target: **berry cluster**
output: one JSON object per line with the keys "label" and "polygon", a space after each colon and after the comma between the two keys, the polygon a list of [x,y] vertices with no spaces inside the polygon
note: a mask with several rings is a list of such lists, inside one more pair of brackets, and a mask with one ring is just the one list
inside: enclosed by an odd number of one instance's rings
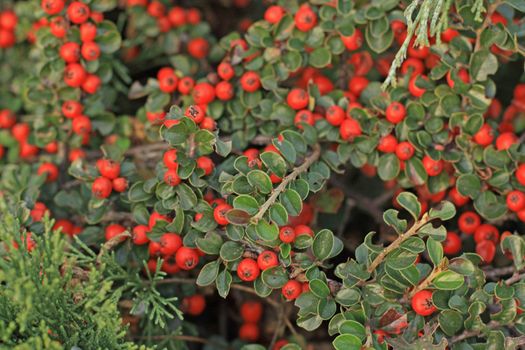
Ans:
{"label": "berry cluster", "polygon": [[0,11],[0,48],[5,49],[12,47],[15,44],[16,40],[15,30],[18,22],[18,18],[14,11],[8,10]]}

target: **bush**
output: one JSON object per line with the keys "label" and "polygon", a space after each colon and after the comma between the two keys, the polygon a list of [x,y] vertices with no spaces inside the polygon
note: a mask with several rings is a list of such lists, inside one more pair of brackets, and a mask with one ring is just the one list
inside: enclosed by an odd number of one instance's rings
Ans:
{"label": "bush", "polygon": [[525,219],[525,148],[524,3],[514,0],[329,1],[203,1],[189,6],[158,0],[6,1],[0,11],[0,184],[3,246],[0,275],[0,344],[6,348],[134,349],[139,347],[229,349],[302,349],[332,347],[339,349],[515,349],[525,344],[525,282],[525,241],[520,233]]}

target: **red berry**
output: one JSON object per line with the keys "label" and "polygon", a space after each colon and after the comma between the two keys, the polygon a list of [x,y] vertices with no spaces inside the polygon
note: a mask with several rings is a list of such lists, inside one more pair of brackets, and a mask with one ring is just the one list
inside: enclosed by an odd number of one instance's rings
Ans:
{"label": "red berry", "polygon": [[500,237],[499,231],[494,225],[488,224],[480,224],[476,229],[474,233],[474,239],[476,243],[479,243],[485,240],[490,240],[494,242],[496,245],[499,241],[499,235]]}
{"label": "red berry", "polygon": [[235,93],[233,85],[230,82],[226,81],[220,81],[215,87],[215,92],[218,99],[222,101],[226,101],[230,100],[234,97]]}
{"label": "red berry", "polygon": [[277,255],[277,254],[272,251],[268,250],[266,250],[259,254],[257,261],[259,268],[264,271],[265,270],[271,267],[277,266],[279,265],[279,261]]}
{"label": "red berry", "polygon": [[360,125],[358,121],[352,118],[347,118],[349,119],[346,119],[341,123],[339,131],[340,131],[340,135],[343,140],[349,141],[353,139],[355,137],[361,135],[362,131]]}
{"label": "red berry", "polygon": [[253,281],[260,275],[260,270],[256,261],[252,259],[248,258],[244,258],[238,265],[237,270],[237,274],[241,280],[246,281],[248,282]]}
{"label": "red berry", "polygon": [[168,169],[164,174],[164,182],[170,186],[177,186],[179,183],[180,185],[181,180],[176,169]]}
{"label": "red berry", "polygon": [[192,316],[198,316],[202,314],[206,307],[206,301],[203,295],[197,294],[184,298],[182,302],[183,306],[184,312]]}
{"label": "red berry", "polygon": [[153,17],[157,18],[161,17],[165,14],[166,10],[165,5],[159,1],[155,0],[149,4],[147,8],[147,12]]}
{"label": "red berry", "polygon": [[147,235],[149,231],[149,227],[145,225],[138,225],[133,228],[132,233],[132,239],[134,244],[137,245],[144,245],[148,243],[150,241]]}
{"label": "red berry", "polygon": [[292,227],[288,226],[285,226],[280,229],[279,235],[279,239],[284,243],[292,243],[295,239],[296,236],[295,231]]}
{"label": "red berry", "polygon": [[310,111],[305,109],[297,112],[294,119],[294,123],[299,129],[303,128],[302,124],[314,125],[315,120],[314,119],[313,113]]}
{"label": "red berry", "polygon": [[226,62],[221,62],[217,68],[217,72],[219,76],[222,80],[228,81],[229,80],[235,76],[235,72],[233,67],[230,63]]}
{"label": "red berry", "polygon": [[98,76],[93,74],[88,74],[84,82],[82,84],[82,90],[86,92],[86,93],[93,94],[97,92],[101,84],[101,80]]}
{"label": "red berry", "polygon": [[486,240],[479,242],[476,246],[476,252],[482,259],[484,263],[489,264],[492,262],[495,256],[496,252],[496,244],[491,240]]}
{"label": "red berry", "polygon": [[80,45],[74,42],[67,42],[60,47],[60,49],[59,53],[62,59],[67,63],[74,63],[79,61],[80,57]]}
{"label": "red berry", "polygon": [[128,182],[126,178],[122,177],[119,177],[112,180],[113,191],[120,193],[123,192],[127,189],[128,185]]}
{"label": "red berry", "polygon": [[204,171],[204,175],[208,176],[209,175],[213,172],[214,168],[214,164],[210,157],[202,156],[198,158],[197,158],[196,162],[197,164],[197,168],[201,169]]}
{"label": "red berry", "polygon": [[193,120],[197,124],[201,122],[205,117],[205,113],[204,109],[197,105],[191,105],[186,109],[185,114],[185,116]]}
{"label": "red berry", "polygon": [[171,221],[168,217],[157,212],[152,212],[149,218],[148,224],[150,229],[154,228],[154,227],[158,221],[164,221],[169,223]]}
{"label": "red berry", "polygon": [[397,140],[395,136],[391,134],[387,134],[380,139],[377,148],[378,150],[384,153],[392,153],[396,152],[396,147],[397,149],[398,144]]}
{"label": "red berry", "polygon": [[82,135],[89,133],[91,130],[91,120],[86,116],[82,115],[73,119],[72,124],[72,129],[75,134]]}
{"label": "red berry", "polygon": [[509,149],[512,145],[516,144],[519,140],[517,136],[512,132],[505,132],[498,136],[496,140],[496,146],[497,150],[505,150]]}
{"label": "red berry", "polygon": [[101,175],[109,179],[114,179],[118,177],[120,173],[120,163],[114,161],[110,159],[99,159],[96,163],[97,168]]}
{"label": "red berry", "polygon": [[331,125],[338,126],[344,121],[345,117],[345,111],[340,107],[336,105],[333,105],[328,108],[325,115],[326,119]]}
{"label": "red berry", "polygon": [[398,102],[393,102],[387,107],[385,116],[388,121],[394,124],[396,124],[400,122],[405,118],[406,114],[406,110],[403,104],[402,104]]}
{"label": "red berry", "polygon": [[6,30],[4,29],[0,29],[0,48],[7,48],[11,47],[15,44],[16,40],[16,38],[13,31]]}
{"label": "red berry", "polygon": [[95,197],[99,199],[103,199],[108,197],[111,193],[112,189],[112,182],[107,178],[103,177],[99,177],[94,180],[94,181],[92,185],[92,192]]}
{"label": "red berry", "polygon": [[65,4],[65,0],[42,0],[41,3],[41,8],[49,15],[55,15],[59,13],[63,10]]}
{"label": "red berry", "polygon": [[68,6],[67,10],[67,14],[70,21],[76,24],[81,24],[85,22],[89,19],[90,15],[90,11],[89,7],[85,4],[79,1],[74,1]]}
{"label": "red berry", "polygon": [[456,187],[452,187],[449,192],[449,196],[453,203],[458,207],[462,206],[468,203],[470,199],[469,198],[469,197],[461,195],[457,189]]}
{"label": "red berry", "polygon": [[78,148],[76,149],[72,149],[70,150],[68,158],[70,162],[73,162],[79,159],[81,159],[85,158],[86,154],[85,153],[82,149],[78,149]]}
{"label": "red berry", "polygon": [[0,128],[5,128],[5,129],[13,127],[16,123],[16,115],[11,111],[7,109],[2,109],[4,110],[0,110]]}
{"label": "red berry", "polygon": [[267,8],[264,14],[264,19],[268,22],[272,24],[278,23],[285,14],[285,12],[284,8],[278,5],[272,5]]}
{"label": "red berry", "polygon": [[[122,233],[126,231],[126,228],[121,225],[117,224],[112,224],[108,226],[107,226],[105,230],[105,237],[106,241],[108,241],[118,236]],[[125,237],[121,237],[120,236],[119,241],[123,241],[127,238]]]}
{"label": "red berry", "polygon": [[171,149],[167,151],[166,151],[163,156],[163,162],[165,166],[169,169],[177,170],[178,169],[177,156],[177,150],[175,149]]}
{"label": "red berry", "polygon": [[360,96],[363,90],[367,87],[369,82],[367,78],[360,76],[355,76],[350,79],[348,86],[349,91],[356,96]]}
{"label": "red berry", "polygon": [[37,173],[39,175],[46,174],[46,182],[53,182],[57,180],[59,173],[58,167],[55,164],[51,163],[44,163],[39,166]]}
{"label": "red berry", "polygon": [[94,42],[84,42],[81,49],[81,54],[83,58],[87,61],[93,61],[98,59],[100,55],[100,49],[99,45]]}
{"label": "red berry", "polygon": [[261,303],[256,301],[247,301],[242,304],[240,310],[240,314],[242,319],[246,322],[252,323],[256,323],[260,321],[262,316],[263,311],[263,307]]}
{"label": "red berry", "polygon": [[185,25],[187,20],[186,16],[186,12],[184,8],[178,6],[174,6],[176,7],[171,8],[168,13],[168,18],[172,26],[176,28]]}
{"label": "red berry", "polygon": [[194,88],[195,84],[194,80],[190,77],[184,77],[180,79],[179,80],[178,87],[177,87],[179,92],[183,95],[189,95],[192,91]]}
{"label": "red berry", "polygon": [[307,235],[313,237],[314,235],[313,231],[309,226],[305,225],[298,225],[294,228],[295,234],[296,238],[297,237],[301,235]]}
{"label": "red berry", "polygon": [[290,91],[287,96],[287,104],[292,108],[296,110],[306,109],[309,103],[309,95],[304,89],[296,88]]}
{"label": "red berry", "polygon": [[69,220],[65,219],[58,219],[60,220],[56,220],[53,229],[55,231],[60,229],[62,233],[72,236],[74,232],[74,225]]}
{"label": "red berry", "polygon": [[443,161],[441,160],[437,160],[437,161],[426,155],[425,155],[422,160],[423,165],[426,171],[429,176],[436,176],[440,174],[442,172],[443,168]]}
{"label": "red berry", "polygon": [[476,213],[471,211],[468,211],[461,214],[458,220],[458,226],[460,230],[466,234],[470,235],[474,233],[474,232],[478,227],[481,223],[481,221],[480,217]]}
{"label": "red berry", "polygon": [[26,140],[29,136],[30,132],[30,128],[28,124],[26,123],[19,123],[17,124],[16,124],[12,127],[11,132],[12,136],[19,142],[22,142]]}
{"label": "red berry", "polygon": [[177,266],[183,270],[190,270],[196,267],[199,262],[199,256],[196,250],[191,248],[185,247],[183,246],[178,249],[175,254],[175,258]]}
{"label": "red berry", "polygon": [[97,33],[97,28],[95,24],[90,22],[86,22],[81,25],[79,29],[80,31],[80,35],[81,41],[85,43],[88,42],[92,42],[95,40]]}
{"label": "red berry", "polygon": [[223,203],[225,204],[219,204],[214,210],[214,218],[216,222],[220,225],[226,225],[229,223],[226,217],[226,213],[232,208],[229,204]]}
{"label": "red berry", "polygon": [[194,86],[192,94],[193,99],[196,104],[201,105],[206,105],[214,101],[215,97],[215,88],[210,84],[206,82],[202,82],[204,83],[199,83]]}
{"label": "red berry", "polygon": [[522,164],[518,166],[515,173],[517,181],[523,186],[525,186],[525,164]]}
{"label": "red berry", "polygon": [[197,38],[190,40],[187,47],[188,51],[189,54],[193,57],[197,59],[201,59],[205,58],[208,54],[209,50],[209,44],[207,40],[203,38]]}
{"label": "red berry", "polygon": [[[457,72],[457,75],[463,83],[468,84],[470,81],[470,77],[467,70],[463,68]],[[455,83],[453,79],[452,80],[452,76],[451,72],[453,71],[448,71],[447,75],[446,76],[447,84],[453,89],[455,85]]]}
{"label": "red berry", "polygon": [[181,248],[183,244],[182,242],[182,238],[177,234],[173,233],[166,233],[161,236],[159,242],[161,246],[160,253],[164,255],[165,256],[174,254],[178,251],[177,250]]}
{"label": "red berry", "polygon": [[362,32],[357,28],[355,28],[353,34],[349,36],[345,36],[341,35],[341,39],[347,50],[352,51],[358,50],[362,45],[364,40]]}
{"label": "red berry", "polygon": [[76,63],[70,63],[65,67],[64,74],[64,81],[68,86],[73,87],[80,87],[84,82],[87,76],[87,74],[85,70],[80,64]]}
{"label": "red berry", "polygon": [[73,119],[81,115],[83,111],[83,106],[80,102],[71,100],[68,100],[63,103],[61,109],[62,113],[65,117]]}
{"label": "red berry", "polygon": [[282,295],[288,300],[293,300],[300,296],[302,292],[302,287],[301,283],[295,280],[289,280],[282,288]]}
{"label": "red berry", "polygon": [[261,86],[261,84],[259,74],[253,71],[248,71],[241,76],[240,81],[241,87],[244,91],[249,92],[254,92],[258,90]]}
{"label": "red berry", "polygon": [[242,340],[249,342],[256,342],[259,338],[260,334],[259,327],[257,324],[251,323],[244,323],[239,329],[239,338]]}
{"label": "red berry", "polygon": [[507,207],[511,210],[515,212],[522,211],[520,210],[525,209],[525,193],[522,192],[517,190],[515,190],[508,193],[506,199]]}
{"label": "red berry", "polygon": [[412,298],[411,304],[414,311],[418,314],[422,316],[428,316],[434,313],[438,309],[434,305],[432,301],[432,297],[433,293],[428,290],[423,290],[416,293]]}
{"label": "red berry", "polygon": [[461,252],[462,244],[462,243],[461,239],[457,233],[448,231],[447,234],[445,241],[443,241],[443,252],[447,255],[456,255]]}
{"label": "red berry", "polygon": [[417,84],[417,80],[419,77],[424,80],[427,80],[426,76],[422,75],[413,75],[409,82],[409,84],[408,88],[410,93],[415,97],[421,97],[426,91],[426,89],[418,86]]}
{"label": "red berry", "polygon": [[199,10],[195,8],[189,8],[187,11],[187,19],[189,24],[191,24],[195,25],[201,22],[201,14]]}
{"label": "red berry", "polygon": [[67,33],[68,25],[64,17],[59,16],[52,19],[51,18],[50,25],[50,30],[53,35],[58,38],[64,38]]}
{"label": "red berry", "polygon": [[494,131],[490,125],[488,124],[484,124],[480,129],[474,136],[474,141],[478,144],[485,147],[491,144],[492,144],[494,137]]}
{"label": "red berry", "polygon": [[35,203],[32,210],[31,209],[30,215],[33,221],[37,222],[41,221],[44,216],[46,212],[49,213],[49,211],[44,203],[40,202],[35,202]]}
{"label": "red berry", "polygon": [[310,31],[313,27],[315,27],[317,23],[317,16],[315,12],[311,8],[308,4],[303,4],[299,9],[295,15],[294,20],[296,28],[301,31],[304,32]]}

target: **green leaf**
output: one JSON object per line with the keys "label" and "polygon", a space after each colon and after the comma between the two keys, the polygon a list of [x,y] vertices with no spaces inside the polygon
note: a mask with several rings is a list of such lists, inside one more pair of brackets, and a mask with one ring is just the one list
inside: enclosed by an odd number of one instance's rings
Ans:
{"label": "green leaf", "polygon": [[285,160],[278,154],[274,152],[264,152],[260,154],[260,157],[266,167],[277,176],[281,177],[285,176],[287,168]]}
{"label": "green leaf", "polygon": [[439,265],[439,264],[443,258],[443,247],[441,243],[435,240],[431,237],[429,237],[426,243],[429,256],[432,262],[435,266]]}
{"label": "green leaf", "polygon": [[406,220],[398,218],[399,211],[398,211],[394,209],[387,209],[383,214],[383,218],[384,222],[396,230],[397,233],[399,234],[407,230],[407,225],[408,225]]}
{"label": "green leaf", "polygon": [[485,219],[490,220],[495,220],[500,218],[507,213],[507,208],[506,204],[505,197],[501,196],[497,196],[494,192],[487,190],[479,194],[479,195],[474,202],[474,206],[478,213],[482,215]]}
{"label": "green leaf", "polygon": [[439,314],[438,319],[440,327],[444,332],[447,336],[452,336],[462,329],[463,325],[463,318],[459,312],[455,310],[444,310]]}
{"label": "green leaf", "polygon": [[265,241],[273,241],[278,238],[279,234],[279,230],[278,226],[274,223],[270,223],[267,221],[263,219],[259,220],[259,221],[256,226],[256,231],[259,237]]}
{"label": "green leaf", "polygon": [[313,50],[310,54],[309,61],[310,65],[316,68],[323,68],[330,64],[332,56],[330,51],[326,48],[324,47],[320,47]]}
{"label": "green leaf", "polygon": [[181,207],[185,210],[189,210],[193,208],[197,205],[198,201],[198,199],[196,195],[190,187],[184,183],[180,183],[180,184],[176,186],[176,192],[179,198],[180,203]]}
{"label": "green leaf", "polygon": [[333,247],[334,243],[334,237],[333,233],[329,230],[323,229],[316,234],[314,238],[312,249],[315,257],[319,260],[323,260],[329,257]]}
{"label": "green leaf", "polygon": [[491,53],[488,49],[484,49],[473,53],[471,57],[470,64],[470,73],[472,78],[477,81],[483,81],[487,80],[488,76],[496,73],[498,69],[498,61],[495,55]]}
{"label": "green leaf", "polygon": [[459,193],[464,196],[467,196],[474,199],[480,194],[481,187],[481,183],[479,178],[472,174],[464,174],[459,177],[456,182],[456,187]]}
{"label": "green leaf", "polygon": [[398,195],[396,199],[399,204],[410,213],[416,221],[419,217],[421,213],[421,205],[418,200],[417,196],[410,192],[403,192]]}
{"label": "green leaf", "polygon": [[240,195],[234,199],[233,202],[233,207],[244,211],[251,215],[255,215],[258,211],[260,206],[256,199],[251,196],[247,195]]}
{"label": "green leaf", "polygon": [[430,209],[429,213],[429,217],[432,218],[438,218],[443,221],[448,220],[452,218],[456,215],[456,211],[455,207],[451,202],[447,201],[442,201],[436,206]]}
{"label": "green leaf", "polygon": [[231,284],[233,279],[231,273],[226,269],[225,269],[219,273],[216,279],[216,286],[218,293],[222,298],[226,298],[229,293],[230,287]]}
{"label": "green leaf", "polygon": [[242,257],[242,256],[244,252],[244,248],[240,243],[232,241],[228,241],[223,244],[220,249],[220,257],[225,261],[229,262],[234,261]]}
{"label": "green leaf", "polygon": [[302,200],[300,195],[296,191],[291,189],[287,189],[280,195],[280,199],[281,203],[287,211],[289,215],[293,216],[297,216],[301,213],[302,209]]}
{"label": "green leaf", "polygon": [[281,266],[276,266],[265,270],[261,273],[261,278],[264,284],[273,289],[281,288],[287,283],[289,279],[288,274],[285,269]]}
{"label": "green leaf", "polygon": [[378,169],[378,174],[380,178],[384,181],[392,180],[398,176],[400,170],[400,166],[399,159],[393,153],[389,153],[381,156],[379,160]]}
{"label": "green leaf", "polygon": [[258,169],[250,171],[247,175],[247,179],[249,184],[254,187],[258,189],[262,193],[267,194],[271,192],[273,188],[271,180],[269,176],[264,172]]}
{"label": "green leaf", "polygon": [[340,333],[343,334],[350,334],[354,335],[360,339],[362,342],[366,337],[366,331],[364,326],[360,323],[354,320],[346,320],[340,324],[338,328]]}
{"label": "green leaf", "polygon": [[252,216],[250,214],[243,210],[239,209],[230,209],[226,214],[226,218],[228,222],[234,225],[248,225]]}
{"label": "green leaf", "polygon": [[214,255],[219,254],[223,241],[220,235],[213,231],[209,232],[203,237],[196,240],[196,244],[199,249],[205,253],[210,255]]}
{"label": "green leaf", "polygon": [[428,178],[428,175],[420,159],[415,157],[413,157],[407,161],[406,160],[405,174],[412,184],[416,185],[422,185],[426,183]]}
{"label": "green leaf", "polygon": [[440,272],[440,273],[434,278],[432,282],[435,287],[440,290],[455,290],[459,288],[463,285],[464,281],[464,277],[457,273],[450,270]]}
{"label": "green leaf", "polygon": [[274,203],[270,208],[269,211],[270,215],[270,219],[277,224],[277,225],[282,226],[286,225],[288,221],[288,214],[285,208],[282,204],[278,203]]}
{"label": "green leaf", "polygon": [[219,272],[219,260],[217,260],[208,263],[202,267],[201,271],[200,271],[196,281],[196,284],[202,287],[205,286],[212,284],[215,280]]}
{"label": "green leaf", "polygon": [[327,284],[323,281],[319,279],[314,279],[309,282],[310,290],[311,292],[320,298],[325,298],[329,296],[330,294],[330,290]]}
{"label": "green leaf", "polygon": [[524,13],[525,11],[525,3],[521,0],[505,0],[504,2],[508,4],[520,12]]}
{"label": "green leaf", "polygon": [[360,339],[356,336],[352,334],[343,334],[338,336],[337,336],[332,343],[335,349],[338,350],[360,350],[362,345],[362,343]]}

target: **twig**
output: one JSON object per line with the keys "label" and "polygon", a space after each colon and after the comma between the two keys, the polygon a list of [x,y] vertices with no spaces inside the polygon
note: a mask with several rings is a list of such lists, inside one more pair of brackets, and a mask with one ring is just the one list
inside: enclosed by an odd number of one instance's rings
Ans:
{"label": "twig", "polygon": [[99,265],[102,258],[102,257],[105,253],[124,241],[127,237],[131,237],[131,235],[128,231],[124,231],[103,244],[97,256],[96,261]]}
{"label": "twig", "polygon": [[371,273],[380,265],[388,254],[399,247],[406,239],[416,234],[419,229],[428,222],[430,221],[428,213],[424,213],[422,217],[417,221],[413,225],[407,232],[402,234],[395,240],[383,250],[381,252],[372,262],[368,269],[368,272]]}
{"label": "twig", "polygon": [[515,267],[513,265],[509,266],[497,268],[489,269],[482,270],[485,274],[486,278],[493,280],[499,280],[501,276],[509,275],[513,273],[515,271]]}
{"label": "twig", "polygon": [[480,335],[483,331],[485,329],[492,329],[496,328],[500,326],[498,322],[492,321],[488,323],[484,329],[476,330],[466,331],[459,335],[452,337],[449,343],[449,345],[459,342],[466,339]]}
{"label": "twig", "polygon": [[212,344],[214,343],[206,339],[194,336],[184,335],[173,335],[167,334],[169,335],[163,335],[141,336],[135,336],[132,338],[139,340],[164,340],[168,339],[185,341],[206,344]]}
{"label": "twig", "polygon": [[259,210],[252,218],[252,222],[257,223],[264,215],[270,206],[274,204],[278,197],[286,188],[288,184],[297,178],[300,174],[304,172],[319,158],[320,154],[320,147],[317,143],[313,148],[312,154],[305,159],[304,163],[297,167],[288,175],[283,178],[281,182],[272,192],[270,196],[265,203],[261,206]]}
{"label": "twig", "polygon": [[517,272],[515,272],[511,277],[506,280],[505,281],[506,285],[510,286],[511,285],[514,283],[521,281],[525,279],[525,273],[521,274]]}
{"label": "twig", "polygon": [[500,1],[496,1],[488,7],[484,20],[481,26],[476,31],[476,40],[475,44],[474,51],[478,51],[480,49],[481,45],[481,35],[483,31],[487,28],[490,23],[491,19],[491,17],[494,12],[500,4]]}
{"label": "twig", "polygon": [[445,264],[446,260],[442,260],[439,265],[435,266],[431,273],[415,288],[409,293],[409,298],[411,298],[417,293],[422,290],[426,289],[432,282],[435,277],[441,272],[445,269]]}

